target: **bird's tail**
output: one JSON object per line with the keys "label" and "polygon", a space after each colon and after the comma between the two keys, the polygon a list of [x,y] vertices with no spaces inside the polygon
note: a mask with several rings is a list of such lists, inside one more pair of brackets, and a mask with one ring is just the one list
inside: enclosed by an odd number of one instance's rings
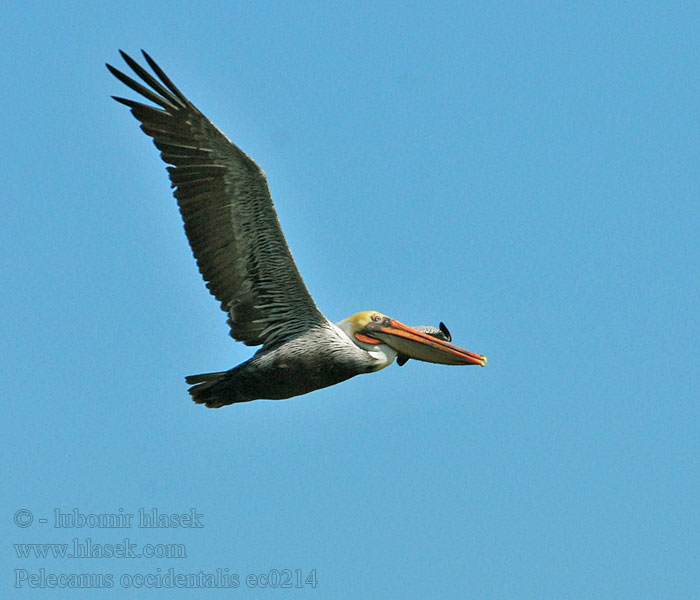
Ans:
{"label": "bird's tail", "polygon": [[234,369],[229,371],[199,374],[187,376],[185,379],[188,384],[192,384],[188,390],[194,402],[200,404],[204,404],[209,408],[218,408],[230,404],[249,401],[251,398],[240,393],[236,389],[234,381]]}

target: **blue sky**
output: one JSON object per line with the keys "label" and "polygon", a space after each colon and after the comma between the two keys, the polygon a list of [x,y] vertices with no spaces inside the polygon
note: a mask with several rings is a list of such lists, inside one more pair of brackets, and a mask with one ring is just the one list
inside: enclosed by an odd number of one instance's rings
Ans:
{"label": "blue sky", "polygon": [[[2,333],[4,480],[2,488],[3,597],[280,598],[688,598],[700,589],[700,425],[698,349],[700,186],[700,9],[693,3],[351,3],[176,3],[12,3],[5,8],[1,60],[3,110]],[[127,110],[108,97],[130,93],[103,68],[106,61],[122,69],[119,47],[135,56],[144,47],[201,110],[263,166],[294,258],[320,308],[333,320],[375,308],[409,324],[448,324],[456,343],[490,357],[487,368],[455,368],[411,362],[294,399],[207,410],[189,401],[184,375],[230,368],[253,353],[228,337],[225,319],[198,276],[160,158]],[[83,543],[180,544],[185,558],[21,558],[14,544]],[[200,513],[203,528],[53,528],[54,510],[103,515],[154,509],[163,514]],[[125,588],[130,576],[167,572],[187,574],[228,569],[241,583],[235,590]],[[35,589],[27,581],[43,574],[112,574],[112,589]],[[274,570],[317,574],[317,588],[248,588],[246,577]]]}

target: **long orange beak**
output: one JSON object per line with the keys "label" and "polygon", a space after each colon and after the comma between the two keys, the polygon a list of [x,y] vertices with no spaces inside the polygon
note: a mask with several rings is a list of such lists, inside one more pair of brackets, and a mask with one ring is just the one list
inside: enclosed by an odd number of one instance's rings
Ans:
{"label": "long orange beak", "polygon": [[388,324],[384,322],[376,325],[370,324],[365,328],[368,334],[382,341],[398,352],[411,358],[427,362],[452,365],[475,365],[486,366],[487,358],[419,331],[393,319],[389,319]]}

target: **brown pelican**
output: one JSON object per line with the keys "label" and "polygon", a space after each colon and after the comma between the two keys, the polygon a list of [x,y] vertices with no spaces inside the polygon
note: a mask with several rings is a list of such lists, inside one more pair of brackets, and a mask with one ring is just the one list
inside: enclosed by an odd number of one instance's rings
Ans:
{"label": "brown pelican", "polygon": [[122,58],[146,86],[107,64],[108,70],[124,84],[157,106],[153,106],[113,95],[114,99],[130,108],[145,133],[151,137],[165,162],[184,223],[186,234],[205,284],[227,314],[231,337],[250,346],[262,346],[251,359],[227,371],[187,376],[193,401],[214,407],[257,399],[284,399],[338,383],[354,376],[383,369],[397,358],[400,366],[410,358],[448,365],[486,365],[486,358],[452,344],[447,327],[409,327],[377,311],[362,311],[334,325],[317,308],[297,269],[280,226],[263,171],[250,157],[235,145],[184,96],[146,52],[142,52],[155,77],[121,50]]}

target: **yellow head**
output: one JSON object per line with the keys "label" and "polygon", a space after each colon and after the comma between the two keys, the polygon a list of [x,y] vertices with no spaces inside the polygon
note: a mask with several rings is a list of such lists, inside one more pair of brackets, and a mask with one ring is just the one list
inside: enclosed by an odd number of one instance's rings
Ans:
{"label": "yellow head", "polygon": [[449,342],[439,336],[435,336],[405,325],[377,311],[362,311],[351,316],[337,324],[344,333],[359,347],[373,355],[382,356],[383,366],[389,365],[398,354],[427,362],[456,365],[465,365],[472,364],[484,366],[487,362],[486,357],[476,354]]}

